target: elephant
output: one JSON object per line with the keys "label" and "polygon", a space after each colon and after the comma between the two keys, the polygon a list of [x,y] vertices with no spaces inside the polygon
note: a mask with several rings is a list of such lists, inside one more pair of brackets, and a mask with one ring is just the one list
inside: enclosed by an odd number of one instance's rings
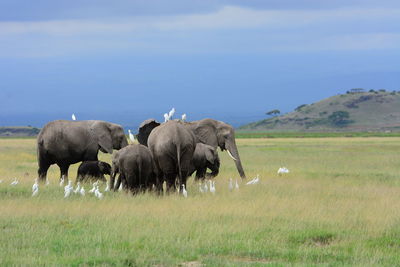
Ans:
{"label": "elephant", "polygon": [[83,161],[78,168],[76,181],[81,182],[85,180],[86,178],[97,179],[105,182],[106,180],[104,176],[105,175],[111,175],[111,165],[105,162],[101,161]]}
{"label": "elephant", "polygon": [[60,177],[64,177],[68,181],[68,170],[70,165],[83,161],[98,161],[98,151],[112,154],[114,148],[118,150],[128,145],[123,129],[120,125],[108,122],[96,120],[80,121],[74,121],[58,120],[47,123],[39,133],[37,140],[37,153],[39,169],[38,170],[39,179],[43,182],[46,178],[48,169],[53,163],[59,166],[61,173]]}
{"label": "elephant", "polygon": [[167,193],[171,192],[175,189],[176,181],[179,187],[179,192],[182,192],[183,186],[184,184],[186,188],[186,182],[196,144],[194,134],[184,126],[182,122],[176,121],[169,121],[159,126],[154,128],[150,133],[148,137],[148,146],[153,156],[156,168],[157,178],[157,185],[156,187],[159,194],[162,192],[162,184],[165,179],[167,188]]}
{"label": "elephant", "polygon": [[[201,143],[197,143],[193,156],[192,161],[191,167],[189,171],[189,176],[191,176],[195,171],[196,173],[195,179],[197,180],[199,179],[212,178],[218,175],[219,171],[220,164],[220,160],[218,154],[217,149],[211,146]],[[206,173],[208,167],[212,172],[210,173]]]}
{"label": "elephant", "polygon": [[[246,177],[241,161],[235,140],[234,128],[230,125],[226,123],[212,119],[207,118],[201,120],[189,122],[182,122],[185,128],[189,129],[196,137],[196,143],[201,143],[209,145],[215,148],[220,147],[221,151],[227,150],[228,154],[234,161],[237,169],[242,179],[246,179]],[[154,128],[158,128],[160,124],[153,119],[149,119],[141,123],[139,127],[137,138],[140,143],[146,145],[149,135]]]}
{"label": "elephant", "polygon": [[130,190],[133,193],[143,192],[147,189],[151,189],[154,184],[156,184],[156,178],[155,167],[152,155],[148,147],[140,144],[131,144],[121,149],[113,157],[113,174],[110,183],[112,189],[114,182],[115,176],[118,172],[120,174],[117,182],[117,186],[113,189],[118,189],[120,183],[126,184],[126,188]]}

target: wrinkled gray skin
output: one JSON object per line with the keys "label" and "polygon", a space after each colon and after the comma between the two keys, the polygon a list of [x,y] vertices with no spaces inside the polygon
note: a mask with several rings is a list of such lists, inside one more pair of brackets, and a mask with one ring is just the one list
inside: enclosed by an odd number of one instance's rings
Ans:
{"label": "wrinkled gray skin", "polygon": [[[195,135],[196,139],[196,143],[201,143],[209,145],[215,148],[220,147],[221,151],[228,150],[233,157],[238,171],[242,179],[247,178],[244,171],[236,144],[234,130],[232,126],[224,122],[211,119],[203,119],[198,121],[186,122],[182,124],[188,129]],[[150,119],[145,121],[140,125],[139,130],[139,134],[137,135],[138,141],[142,144],[146,145],[147,141],[148,134],[156,127],[161,124],[152,119]]]}
{"label": "wrinkled gray skin", "polygon": [[120,149],[128,145],[123,129],[120,125],[103,121],[94,120],[82,121],[74,121],[58,120],[47,123],[40,132],[37,139],[37,152],[39,169],[38,170],[39,179],[43,182],[46,178],[48,169],[53,163],[59,166],[61,173],[60,177],[64,176],[64,179],[68,180],[68,170],[70,165],[83,161],[98,161],[98,151],[112,154],[113,149]]}
{"label": "wrinkled gray skin", "polygon": [[113,159],[113,174],[110,183],[112,188],[117,172],[120,174],[115,189],[118,189],[121,182],[126,185],[126,189],[129,189],[133,193],[143,192],[147,189],[151,189],[156,180],[155,167],[151,153],[148,147],[140,144],[131,144],[121,149]]}
{"label": "wrinkled gray skin", "polygon": [[158,193],[162,193],[162,184],[164,179],[166,181],[167,189],[168,194],[169,193],[175,190],[176,181],[181,193],[182,185],[186,186],[186,182],[196,144],[193,133],[184,127],[182,122],[173,121],[169,121],[153,129],[148,138],[148,146],[153,156],[156,168],[157,178],[157,189]]}
{"label": "wrinkled gray skin", "polygon": [[111,175],[111,168],[110,164],[107,163],[102,161],[83,161],[78,168],[76,182],[82,182],[88,179],[88,178],[91,179],[100,180],[106,183],[106,179],[104,175]]}
{"label": "wrinkled gray skin", "polygon": [[[220,164],[220,160],[218,154],[217,149],[211,146],[201,143],[197,143],[193,156],[191,166],[189,172],[190,177],[195,171],[196,173],[195,179],[198,180],[198,179],[213,178],[218,175],[219,171]],[[212,172],[210,173],[206,173],[208,167]]]}

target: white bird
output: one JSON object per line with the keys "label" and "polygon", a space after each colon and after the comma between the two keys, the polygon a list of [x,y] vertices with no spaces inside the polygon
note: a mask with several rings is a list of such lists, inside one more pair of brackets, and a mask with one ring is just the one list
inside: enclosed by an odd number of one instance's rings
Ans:
{"label": "white bird", "polygon": [[94,193],[96,189],[97,183],[96,181],[94,184],[93,182],[93,186],[92,189],[87,192],[89,193]]}
{"label": "white bird", "polygon": [[204,181],[204,192],[207,193],[208,191],[207,181]]}
{"label": "white bird", "polygon": [[199,191],[200,193],[204,193],[204,189],[203,188],[202,183],[199,183]]}
{"label": "white bird", "polygon": [[76,119],[76,118],[75,114],[71,114],[73,115],[71,116],[73,121],[77,120]]}
{"label": "white bird", "polygon": [[187,198],[188,194],[187,190],[186,189],[184,184],[182,184],[182,193],[185,198]]}
{"label": "white bird", "polygon": [[289,173],[289,171],[286,167],[283,167],[279,168],[277,172],[279,175],[287,173]]}
{"label": "white bird", "polygon": [[128,130],[129,136],[129,138],[132,143],[136,142],[135,141],[135,138],[133,134],[132,134],[130,129]]}
{"label": "white bird", "polygon": [[59,186],[60,184],[60,187],[62,187],[64,183],[64,174],[61,178],[60,182]]}
{"label": "white bird", "polygon": [[238,181],[236,178],[235,189],[238,190],[239,190],[239,186]]}
{"label": "white bird", "polygon": [[186,121],[187,115],[186,114],[182,114],[182,121]]}
{"label": "white bird", "polygon": [[4,180],[0,180],[0,183],[4,182],[2,181]]}
{"label": "white bird", "polygon": [[259,183],[259,176],[257,173],[257,176],[253,179],[250,181],[246,183],[246,185],[250,185]]}
{"label": "white bird", "polygon": [[80,187],[80,182],[78,182],[77,185],[76,189],[73,191],[75,194],[80,193],[81,185]]}
{"label": "white bird", "polygon": [[169,115],[168,113],[169,119],[173,119],[172,118],[175,112],[175,108],[172,108],[169,113]]}
{"label": "white bird", "polygon": [[110,191],[109,183],[108,181],[105,189],[104,192],[106,192]]}
{"label": "white bird", "polygon": [[12,181],[10,185],[14,186],[18,184],[20,182],[16,180],[18,179],[16,178],[15,177],[13,183]]}
{"label": "white bird", "polygon": [[72,181],[69,181],[67,185],[64,188],[64,198],[68,198],[73,191]]}
{"label": "white bird", "polygon": [[170,120],[170,118],[168,114],[166,112],[164,115],[164,122],[166,122]]}
{"label": "white bird", "polygon": [[37,195],[39,191],[39,187],[38,180],[36,177],[35,182],[32,187],[32,197]]}
{"label": "white bird", "polygon": [[228,187],[229,191],[232,191],[234,187],[233,185],[233,181],[231,177],[229,180],[229,184]]}
{"label": "white bird", "polygon": [[103,198],[103,194],[99,191],[98,185],[97,185],[95,190],[94,193],[97,198],[102,199]]}
{"label": "white bird", "polygon": [[85,196],[85,190],[83,186],[82,187],[80,190],[80,192],[81,196]]}
{"label": "white bird", "polygon": [[210,192],[214,194],[215,194],[216,190],[215,185],[215,181],[211,181],[210,179]]}

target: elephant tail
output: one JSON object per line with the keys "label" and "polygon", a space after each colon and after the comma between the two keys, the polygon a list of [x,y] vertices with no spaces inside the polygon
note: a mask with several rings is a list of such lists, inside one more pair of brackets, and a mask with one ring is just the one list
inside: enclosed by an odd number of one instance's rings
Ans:
{"label": "elephant tail", "polygon": [[182,178],[181,161],[181,150],[179,145],[177,145],[177,158],[178,172],[179,182],[178,180],[179,189],[179,193],[181,188],[182,182]]}

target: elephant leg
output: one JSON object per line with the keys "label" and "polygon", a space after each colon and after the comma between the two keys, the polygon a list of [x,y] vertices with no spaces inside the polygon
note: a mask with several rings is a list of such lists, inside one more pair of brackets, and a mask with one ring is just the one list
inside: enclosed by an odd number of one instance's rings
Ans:
{"label": "elephant leg", "polygon": [[[110,176],[110,184],[109,182],[110,186],[110,191],[113,191],[114,189],[115,181],[115,177],[117,174],[116,172],[114,173]],[[118,179],[120,179],[119,177]]]}
{"label": "elephant leg", "polygon": [[56,164],[59,166],[60,170],[60,181],[64,176],[64,182],[68,182],[68,170],[70,165],[68,164]]}
{"label": "elephant leg", "polygon": [[166,190],[168,194],[175,191],[176,189],[176,185],[175,185],[177,174],[175,173],[170,173],[165,175],[166,185]]}
{"label": "elephant leg", "polygon": [[114,187],[114,179],[112,180],[110,180],[110,186],[113,187],[113,190],[116,191],[118,190],[121,184],[122,174],[119,174],[115,185]]}
{"label": "elephant leg", "polygon": [[50,166],[50,164],[45,164],[47,163],[40,162],[39,165],[38,173],[39,179],[42,183],[43,182],[45,181],[47,176],[47,172]]}
{"label": "elephant leg", "polygon": [[199,179],[204,180],[206,173],[206,168],[200,168],[198,170],[197,168],[195,179],[197,182]]}

